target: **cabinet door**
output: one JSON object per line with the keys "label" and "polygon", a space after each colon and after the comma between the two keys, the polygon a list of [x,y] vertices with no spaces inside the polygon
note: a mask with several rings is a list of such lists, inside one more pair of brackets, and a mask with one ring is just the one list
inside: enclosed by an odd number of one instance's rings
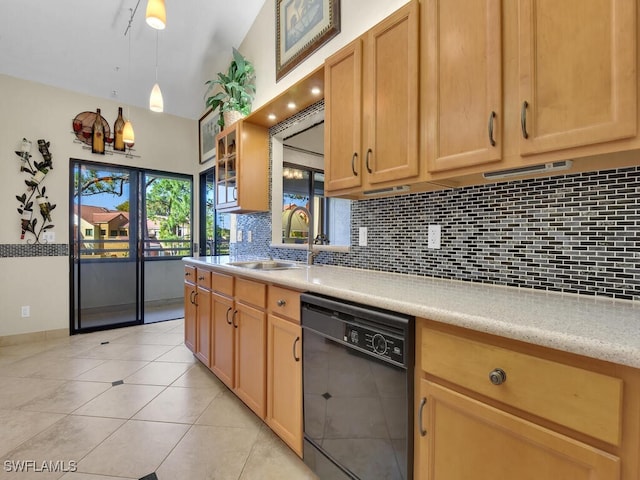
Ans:
{"label": "cabinet door", "polygon": [[325,188],[327,192],[357,187],[361,186],[363,174],[362,167],[361,141],[362,103],[362,40],[358,39],[325,60],[325,79],[324,83],[325,97]]}
{"label": "cabinet door", "polygon": [[235,349],[233,321],[234,312],[233,309],[233,301],[229,298],[213,293],[212,292],[211,297],[212,321],[212,336],[211,369],[218,378],[226,384],[229,388],[233,388],[234,384],[234,355]]}
{"label": "cabinet door", "polygon": [[419,2],[412,1],[394,13],[367,33],[364,55],[364,123],[364,140],[362,148],[363,161],[369,183],[375,184],[406,179],[417,176],[419,172],[419,148],[418,133],[419,109]]}
{"label": "cabinet door", "polygon": [[266,423],[302,458],[302,403],[301,326],[273,315],[269,315],[268,319],[267,364],[267,412]]}
{"label": "cabinet door", "polygon": [[637,105],[636,82],[636,0],[564,0],[560,2],[552,0],[519,0],[520,28],[519,55],[521,118],[520,153],[524,155],[604,142],[634,136],[636,132]]}
{"label": "cabinet door", "polygon": [[227,208],[237,205],[237,181],[238,177],[237,166],[237,145],[236,141],[237,135],[237,125],[235,124],[217,134],[216,181],[216,208]]}
{"label": "cabinet door", "polygon": [[475,480],[535,480],[556,478],[566,480],[620,480],[620,459],[605,452],[504,412],[427,380],[420,380],[420,398],[426,401],[421,413],[419,404],[417,418],[424,436],[417,434],[418,442],[416,447],[419,457],[417,479]]}
{"label": "cabinet door", "polygon": [[184,282],[184,298],[185,322],[184,320],[185,328],[185,346],[195,353],[196,349],[196,320],[197,312],[195,298],[197,292],[195,284]]}
{"label": "cabinet door", "polygon": [[199,287],[197,289],[197,327],[196,356],[207,367],[211,366],[210,358],[211,344],[211,292],[205,288]]}
{"label": "cabinet door", "polygon": [[260,417],[264,419],[266,411],[266,313],[251,307],[237,303],[236,308],[237,315],[234,322],[236,348],[235,357],[235,394]]}
{"label": "cabinet door", "polygon": [[500,160],[502,155],[502,85],[501,0],[427,0],[423,5],[422,17],[424,82],[421,116],[426,120],[423,145],[427,148],[429,171],[435,172],[470,166]]}

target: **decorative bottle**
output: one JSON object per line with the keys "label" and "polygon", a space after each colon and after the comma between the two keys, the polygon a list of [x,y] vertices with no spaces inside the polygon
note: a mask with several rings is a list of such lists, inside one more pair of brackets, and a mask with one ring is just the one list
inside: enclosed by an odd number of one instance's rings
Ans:
{"label": "decorative bottle", "polygon": [[118,107],[118,115],[116,120],[114,124],[114,150],[125,151],[125,146],[123,133],[125,122],[122,115],[122,107]]}
{"label": "decorative bottle", "polygon": [[100,108],[97,109],[96,117],[94,123],[92,127],[92,153],[101,154],[105,154],[105,149],[104,126],[102,120]]}

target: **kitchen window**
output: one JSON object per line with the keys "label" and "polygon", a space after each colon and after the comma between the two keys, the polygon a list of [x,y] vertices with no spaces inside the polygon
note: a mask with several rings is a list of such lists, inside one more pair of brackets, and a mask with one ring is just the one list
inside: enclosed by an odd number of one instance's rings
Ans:
{"label": "kitchen window", "polygon": [[324,197],[324,154],[323,149],[324,127],[324,111],[319,111],[290,126],[283,131],[271,136],[272,152],[272,210],[271,214],[272,232],[271,246],[286,248],[307,248],[309,236],[315,244],[314,249],[324,250],[347,251],[350,244],[351,217],[351,200]]}
{"label": "kitchen window", "polygon": [[318,245],[347,244],[349,239],[349,230],[342,227],[342,222],[336,222],[333,217],[345,216],[349,219],[349,201],[324,197],[324,174],[322,170],[293,164],[283,163],[282,243],[287,244],[308,244],[310,231],[312,236],[311,242]]}

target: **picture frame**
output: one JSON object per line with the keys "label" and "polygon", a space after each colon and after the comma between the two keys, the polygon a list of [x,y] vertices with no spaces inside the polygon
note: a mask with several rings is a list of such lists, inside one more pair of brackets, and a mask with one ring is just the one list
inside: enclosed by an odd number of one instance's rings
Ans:
{"label": "picture frame", "polygon": [[276,0],[276,82],[286,75],[315,51],[340,32],[340,0]]}
{"label": "picture frame", "polygon": [[216,136],[221,130],[219,123],[219,118],[220,114],[218,111],[214,112],[211,108],[206,113],[201,116],[199,120],[199,163],[202,164],[216,158]]}

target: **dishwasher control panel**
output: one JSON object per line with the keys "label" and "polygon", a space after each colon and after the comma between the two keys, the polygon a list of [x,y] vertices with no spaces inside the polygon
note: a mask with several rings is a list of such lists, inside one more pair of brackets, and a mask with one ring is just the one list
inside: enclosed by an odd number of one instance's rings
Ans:
{"label": "dishwasher control panel", "polygon": [[400,364],[404,364],[404,340],[388,333],[370,329],[353,323],[346,323],[344,326],[344,335],[343,340],[347,343],[378,356]]}

